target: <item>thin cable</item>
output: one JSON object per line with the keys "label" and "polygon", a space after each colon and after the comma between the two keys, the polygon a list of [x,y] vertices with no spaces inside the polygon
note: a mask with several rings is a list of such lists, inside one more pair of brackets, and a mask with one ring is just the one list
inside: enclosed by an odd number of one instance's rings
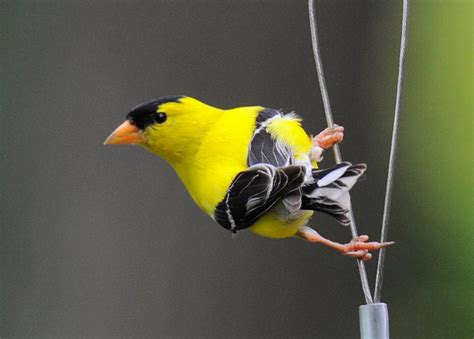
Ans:
{"label": "thin cable", "polygon": [[[316,22],[314,0],[309,0],[308,5],[312,43],[314,58],[316,66],[318,78],[325,114],[326,119],[328,127],[333,127],[334,124],[331,107],[324,74],[319,47],[318,33],[317,28]],[[334,156],[335,160],[338,164],[342,162],[342,158],[339,146],[337,143],[333,147]]]}
{"label": "thin cable", "polygon": [[[405,60],[408,35],[409,4],[409,0],[403,0],[403,5],[402,24],[400,50],[399,65],[397,88],[395,108],[392,134],[390,154],[385,196],[381,235],[380,243],[382,243],[387,241],[389,219],[390,219],[390,213],[394,179],[395,165],[397,155],[398,147],[399,124],[402,101],[403,87],[405,75]],[[382,288],[385,256],[385,249],[380,249],[376,275],[376,281],[374,295],[374,300],[376,303],[381,301],[381,292]]]}
{"label": "thin cable", "polygon": [[[326,85],[319,47],[318,36],[315,11],[314,0],[308,0],[308,5],[310,25],[311,34],[313,51],[318,77],[324,108],[326,120],[329,127],[333,127],[334,124],[330,102]],[[357,260],[358,267],[363,291],[366,302],[368,304],[373,302],[364,262],[361,260]],[[352,207],[350,207],[349,216],[350,214],[350,228],[353,239],[358,236],[357,228],[353,214]],[[342,162],[342,158],[338,143],[333,146],[335,162],[338,164]]]}

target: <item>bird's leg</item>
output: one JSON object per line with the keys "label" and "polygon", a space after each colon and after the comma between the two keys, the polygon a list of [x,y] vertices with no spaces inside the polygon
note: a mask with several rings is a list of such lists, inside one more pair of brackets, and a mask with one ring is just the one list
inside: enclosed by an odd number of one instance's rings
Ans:
{"label": "bird's leg", "polygon": [[310,153],[310,160],[319,162],[323,159],[322,155],[323,151],[342,141],[344,136],[344,127],[342,126],[335,125],[332,127],[328,127],[313,138],[313,145],[312,149]]}
{"label": "bird's leg", "polygon": [[344,255],[359,259],[366,261],[371,259],[372,255],[368,252],[371,251],[387,247],[395,243],[393,242],[387,242],[383,243],[375,242],[367,242],[369,238],[367,235],[362,235],[355,238],[346,244],[337,243],[323,237],[313,229],[306,226],[298,228],[297,235],[309,242],[316,243],[321,243],[334,249],[340,252]]}

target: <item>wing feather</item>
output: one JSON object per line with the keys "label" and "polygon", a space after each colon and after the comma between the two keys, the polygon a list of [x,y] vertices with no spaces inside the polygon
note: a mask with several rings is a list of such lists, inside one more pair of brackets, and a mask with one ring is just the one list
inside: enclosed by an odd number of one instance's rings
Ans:
{"label": "wing feather", "polygon": [[[293,165],[295,162],[293,149],[288,145],[277,139],[268,132],[267,127],[276,119],[284,117],[283,113],[274,109],[266,108],[259,113],[256,120],[256,128],[249,147],[248,166],[252,166],[263,163],[270,164],[277,167],[281,167]],[[289,193],[283,200],[283,204],[290,213],[296,213],[301,207],[302,202],[301,199],[302,195],[300,190]]]}
{"label": "wing feather", "polygon": [[255,222],[278,202],[285,198],[287,194],[299,189],[303,184],[305,176],[305,168],[302,166],[290,166],[278,168],[269,164],[258,164],[238,174],[230,186],[224,199],[219,203],[214,212],[215,219],[219,224],[235,233],[239,230],[250,227]]}
{"label": "wing feather", "polygon": [[283,114],[279,111],[274,109],[266,108],[258,114],[256,121],[255,131],[249,146],[248,165],[249,167],[257,164],[264,163],[270,164],[277,167],[282,167],[294,164],[294,157],[292,148],[278,140],[275,139],[267,130],[267,128],[274,119],[282,118]]}

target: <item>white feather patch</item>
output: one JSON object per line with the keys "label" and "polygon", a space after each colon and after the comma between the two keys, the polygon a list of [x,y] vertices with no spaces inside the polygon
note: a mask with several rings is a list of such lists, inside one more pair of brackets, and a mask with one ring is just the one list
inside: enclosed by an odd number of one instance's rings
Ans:
{"label": "white feather patch", "polygon": [[[318,181],[317,183],[319,187],[323,187],[339,179],[346,171],[350,166],[351,165],[346,165],[348,166],[343,166],[332,171]],[[357,181],[357,176],[356,179]]]}

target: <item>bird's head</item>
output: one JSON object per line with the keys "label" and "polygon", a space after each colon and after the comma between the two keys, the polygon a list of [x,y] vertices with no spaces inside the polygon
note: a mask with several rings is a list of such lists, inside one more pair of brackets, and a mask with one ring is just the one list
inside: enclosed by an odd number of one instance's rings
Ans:
{"label": "bird's head", "polygon": [[136,106],[127,114],[126,119],[116,130],[109,135],[103,144],[133,144],[142,146],[174,164],[194,153],[199,145],[199,140],[203,134],[212,124],[216,119],[221,110],[205,104],[193,98],[184,96],[164,96]]}

